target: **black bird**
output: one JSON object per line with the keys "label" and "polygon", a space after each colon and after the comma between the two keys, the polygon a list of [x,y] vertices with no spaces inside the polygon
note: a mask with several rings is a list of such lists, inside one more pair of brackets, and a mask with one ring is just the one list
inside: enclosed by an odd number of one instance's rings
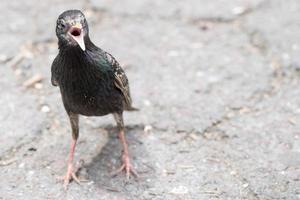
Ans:
{"label": "black bird", "polygon": [[122,165],[116,172],[117,174],[125,169],[127,178],[132,174],[137,176],[130,161],[127,144],[124,131],[123,110],[129,111],[136,110],[132,105],[128,80],[122,68],[113,56],[98,47],[92,43],[89,37],[89,30],[87,22],[83,13],[78,10],[69,10],[62,13],[58,18],[56,26],[56,34],[58,38],[59,53],[52,63],[51,70],[51,81],[53,86],[59,86],[64,106],[70,120],[72,131],[72,137],[73,139],[68,164],[68,169],[64,181],[65,190],[72,179],[79,183],[73,163],[75,147],[79,134],[79,115],[92,116],[101,116],[109,114],[113,114],[119,130],[119,137],[123,146]]}

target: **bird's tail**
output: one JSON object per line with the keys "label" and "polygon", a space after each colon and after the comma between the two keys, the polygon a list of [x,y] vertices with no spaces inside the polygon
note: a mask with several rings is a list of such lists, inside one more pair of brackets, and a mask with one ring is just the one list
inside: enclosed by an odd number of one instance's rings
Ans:
{"label": "bird's tail", "polygon": [[141,110],[132,106],[129,107],[124,110],[129,111],[137,111]]}

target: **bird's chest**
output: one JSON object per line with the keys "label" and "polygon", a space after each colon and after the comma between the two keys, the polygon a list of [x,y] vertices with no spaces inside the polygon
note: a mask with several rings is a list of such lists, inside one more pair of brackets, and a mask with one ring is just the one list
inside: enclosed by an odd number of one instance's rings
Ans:
{"label": "bird's chest", "polygon": [[87,115],[96,115],[97,113],[101,114],[101,112],[106,113],[109,109],[108,104],[114,92],[114,89],[111,75],[107,73],[95,71],[88,71],[78,69],[80,70],[72,70],[61,80],[63,80],[60,85],[62,95],[64,104],[67,109],[76,113]]}

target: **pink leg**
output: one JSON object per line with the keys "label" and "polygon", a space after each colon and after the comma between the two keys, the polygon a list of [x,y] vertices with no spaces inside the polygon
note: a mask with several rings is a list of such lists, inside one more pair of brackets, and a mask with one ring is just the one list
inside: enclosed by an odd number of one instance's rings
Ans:
{"label": "pink leg", "polygon": [[80,181],[76,175],[76,170],[75,170],[73,162],[74,158],[75,149],[77,141],[76,139],[73,139],[72,143],[71,148],[70,154],[68,162],[68,169],[66,174],[64,178],[64,189],[67,190],[68,185],[72,179],[76,181],[79,185],[80,183]]}
{"label": "pink leg", "polygon": [[125,129],[121,129],[120,134],[119,132],[119,137],[123,147],[123,152],[122,159],[123,163],[121,167],[116,171],[112,174],[114,176],[121,172],[121,171],[125,170],[127,179],[129,179],[130,175],[131,174],[132,174],[137,177],[138,177],[138,175],[135,170],[134,171],[132,164],[131,166],[130,159],[128,149],[128,145],[125,137],[124,130]]}

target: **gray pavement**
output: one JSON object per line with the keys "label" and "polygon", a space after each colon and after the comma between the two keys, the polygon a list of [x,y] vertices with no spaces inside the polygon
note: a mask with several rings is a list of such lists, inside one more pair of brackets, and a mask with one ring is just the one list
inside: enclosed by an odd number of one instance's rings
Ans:
{"label": "gray pavement", "polygon": [[[167,200],[243,199],[247,200],[300,199],[300,20],[300,2],[296,0],[192,0],[188,1],[134,0],[89,0],[78,2],[67,0],[37,1],[3,0],[0,5],[1,20],[0,39],[0,88],[2,92],[0,100],[1,111],[0,136],[0,199],[42,199]],[[114,122],[111,116],[87,118],[81,117],[79,144],[76,153],[76,162],[83,164],[79,174],[81,178],[89,180],[81,185],[72,182],[66,193],[58,180],[66,171],[66,163],[71,141],[70,127],[60,97],[59,90],[50,84],[50,66],[57,52],[57,40],[55,34],[56,17],[63,11],[72,8],[80,9],[87,15],[92,40],[99,46],[114,55],[124,68],[129,78],[134,104],[140,111],[125,114],[126,131],[134,164],[140,175],[139,179],[126,182],[124,174],[111,179],[109,174],[120,165],[121,146],[118,140]]]}

